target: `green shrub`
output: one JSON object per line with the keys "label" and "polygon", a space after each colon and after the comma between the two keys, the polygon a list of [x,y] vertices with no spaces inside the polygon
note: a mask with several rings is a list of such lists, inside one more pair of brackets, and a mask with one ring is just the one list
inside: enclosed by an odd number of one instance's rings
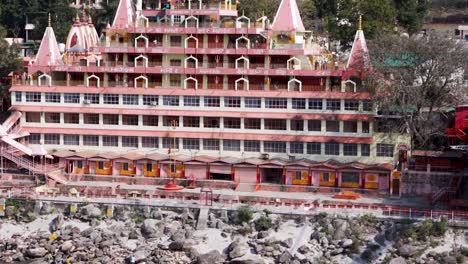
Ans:
{"label": "green shrub", "polygon": [[261,216],[256,222],[256,229],[259,231],[265,231],[270,229],[271,227],[272,229],[272,223],[271,219],[265,216]]}
{"label": "green shrub", "polygon": [[432,230],[432,234],[436,236],[441,236],[445,235],[445,234],[448,229],[448,222],[446,218],[443,218],[439,221],[437,221],[433,223]]}
{"label": "green shrub", "polygon": [[423,220],[419,229],[419,238],[422,240],[426,238],[427,237],[431,236],[431,234],[433,227],[433,221],[431,220]]}
{"label": "green shrub", "polygon": [[249,222],[253,217],[253,213],[249,206],[245,206],[238,209],[238,219],[240,223],[247,222]]}

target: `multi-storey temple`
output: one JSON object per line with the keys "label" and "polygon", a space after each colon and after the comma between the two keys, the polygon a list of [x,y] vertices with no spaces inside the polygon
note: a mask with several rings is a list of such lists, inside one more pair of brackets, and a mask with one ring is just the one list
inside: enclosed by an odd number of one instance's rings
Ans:
{"label": "multi-storey temple", "polygon": [[397,167],[399,153],[408,149],[408,137],[377,132],[372,95],[362,82],[362,76],[371,66],[363,31],[359,24],[349,60],[344,64],[327,48],[327,42],[305,29],[295,0],[282,0],[272,24],[267,17],[251,18],[240,15],[233,0],[207,0],[189,1],[149,0],[134,4],[131,0],[121,0],[113,22],[99,38],[90,18],[84,15],[76,18],[66,41],[66,51],[61,55],[51,24],[47,28],[35,61],[28,67],[28,77],[16,81],[11,90],[13,116],[9,122],[18,120],[22,132],[30,135],[20,143],[8,142],[31,156],[40,144],[63,166],[64,173],[134,177],[192,177],[255,184],[299,185],[383,190],[397,194],[400,188],[399,173],[392,173]]}

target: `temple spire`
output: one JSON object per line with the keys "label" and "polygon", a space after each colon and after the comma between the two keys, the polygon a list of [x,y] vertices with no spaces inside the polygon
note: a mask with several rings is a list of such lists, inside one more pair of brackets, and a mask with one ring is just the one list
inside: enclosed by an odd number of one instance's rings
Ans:
{"label": "temple spire", "polygon": [[48,27],[52,27],[51,24],[51,15],[52,14],[48,13]]}
{"label": "temple spire", "polygon": [[120,0],[118,7],[112,26],[114,28],[124,28],[130,25],[133,25],[135,18],[136,14],[134,6],[132,0]]}
{"label": "temple spire", "polygon": [[63,63],[54,31],[51,25],[51,16],[49,12],[48,19],[48,26],[46,29],[39,48],[35,60],[34,65],[40,66],[44,66],[59,65]]}
{"label": "temple spire", "polygon": [[352,48],[347,65],[347,68],[358,69],[363,70],[370,69],[371,65],[370,56],[363,30],[362,29],[362,16],[359,16],[358,21],[358,26]]}
{"label": "temple spire", "polygon": [[272,31],[289,31],[304,32],[305,30],[299,11],[296,0],[282,0],[280,4],[272,25]]}
{"label": "temple spire", "polygon": [[362,15],[360,15],[358,19],[358,30],[362,31]]}

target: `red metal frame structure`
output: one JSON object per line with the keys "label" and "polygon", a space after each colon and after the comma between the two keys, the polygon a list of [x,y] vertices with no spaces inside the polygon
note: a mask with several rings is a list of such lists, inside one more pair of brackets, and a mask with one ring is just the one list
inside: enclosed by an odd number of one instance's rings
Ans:
{"label": "red metal frame structure", "polygon": [[448,138],[450,146],[456,145],[460,145],[460,143],[464,145],[468,145],[468,104],[466,105],[461,105],[456,108],[456,110],[455,123],[453,127],[449,128],[446,129],[446,134]]}

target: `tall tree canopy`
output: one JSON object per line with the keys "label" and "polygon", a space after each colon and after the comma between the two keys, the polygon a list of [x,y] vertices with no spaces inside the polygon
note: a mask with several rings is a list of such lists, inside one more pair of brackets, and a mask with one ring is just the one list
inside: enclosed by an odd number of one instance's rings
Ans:
{"label": "tall tree canopy", "polygon": [[4,39],[6,36],[6,30],[0,26],[0,50],[3,52],[0,52],[0,97],[2,101],[9,98],[8,90],[10,87],[10,83],[8,83],[6,79],[2,79],[7,77],[9,73],[13,71],[17,71],[21,70],[22,62],[19,56],[19,51],[18,47],[14,44],[9,46],[8,42]]}
{"label": "tall tree canopy", "polygon": [[404,28],[408,33],[413,34],[418,32],[421,30],[424,20],[424,19],[427,14],[429,5],[428,0],[393,0],[397,11],[397,16],[398,24]]}
{"label": "tall tree canopy", "polygon": [[417,148],[427,149],[434,148],[433,139],[444,134],[444,124],[438,121],[441,109],[453,106],[468,99],[468,87],[463,84],[463,70],[467,63],[466,58],[468,54],[461,45],[451,40],[434,34],[423,36],[402,37],[394,35],[383,36],[375,41],[371,42],[371,56],[374,63],[374,73],[369,76],[368,85],[375,88],[377,92],[378,103],[383,111],[388,111],[399,114],[403,122],[403,128],[409,131]]}

